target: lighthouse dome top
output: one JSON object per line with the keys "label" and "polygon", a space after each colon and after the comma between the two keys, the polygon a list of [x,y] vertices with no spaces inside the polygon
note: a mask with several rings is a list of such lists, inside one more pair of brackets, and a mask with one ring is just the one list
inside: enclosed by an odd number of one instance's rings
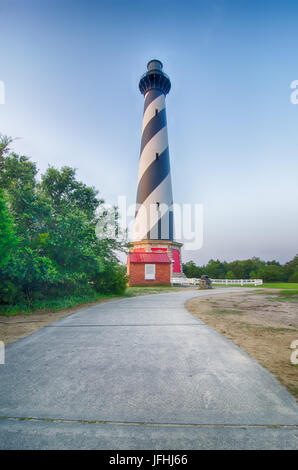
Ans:
{"label": "lighthouse dome top", "polygon": [[148,71],[157,70],[161,71],[163,69],[163,65],[161,61],[157,59],[151,59],[147,64],[147,69]]}
{"label": "lighthouse dome top", "polygon": [[139,88],[142,94],[144,95],[149,91],[153,89],[158,89],[162,91],[165,95],[170,92],[171,84],[169,77],[163,72],[163,65],[161,61],[157,59],[151,59],[147,64],[147,72],[144,74],[142,76],[139,83]]}

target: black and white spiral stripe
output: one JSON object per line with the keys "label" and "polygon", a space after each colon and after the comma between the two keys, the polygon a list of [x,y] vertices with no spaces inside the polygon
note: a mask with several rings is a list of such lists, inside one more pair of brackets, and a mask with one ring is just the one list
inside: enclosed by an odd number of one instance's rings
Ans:
{"label": "black and white spiral stripe", "polygon": [[165,102],[165,94],[160,89],[150,89],[145,95],[142,134],[137,192],[137,205],[134,230],[134,241],[145,239],[158,240],[173,240],[173,204],[169,154]]}

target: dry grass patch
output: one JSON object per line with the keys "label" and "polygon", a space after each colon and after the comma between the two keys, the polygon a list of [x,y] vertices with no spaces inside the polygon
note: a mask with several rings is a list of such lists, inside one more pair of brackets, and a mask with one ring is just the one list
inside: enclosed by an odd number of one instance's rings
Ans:
{"label": "dry grass patch", "polygon": [[265,290],[261,292],[238,292],[221,295],[216,295],[216,306],[211,299],[199,297],[189,300],[186,304],[187,309],[195,316],[232,341],[255,359],[277,377],[280,382],[298,399],[298,365],[293,365],[289,359],[293,351],[290,347],[292,341],[298,339],[298,304],[292,301],[279,300],[281,293]]}

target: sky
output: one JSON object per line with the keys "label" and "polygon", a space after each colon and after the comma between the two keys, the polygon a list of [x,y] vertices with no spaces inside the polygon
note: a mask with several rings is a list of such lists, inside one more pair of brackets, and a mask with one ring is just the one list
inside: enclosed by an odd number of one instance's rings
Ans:
{"label": "sky", "polygon": [[135,203],[143,108],[143,98],[138,89],[139,78],[145,72],[148,59],[157,58],[163,62],[165,72],[170,76],[172,87],[166,99],[169,142],[174,202],[180,204],[204,204],[203,247],[193,250],[183,250],[183,261],[193,260],[200,265],[208,262],[209,258],[224,260],[245,259],[255,256],[268,260],[288,261],[298,252],[298,106],[291,102],[291,83],[298,78],[297,56],[298,30],[298,2],[286,0],[199,0],[144,2],[129,0],[0,0],[0,43],[1,53],[0,80],[5,87],[5,103],[0,105],[0,133],[14,137],[13,150],[30,157],[42,173],[50,165],[60,168],[65,165],[76,167],[78,179],[100,191],[100,195],[109,203],[117,203],[119,196],[126,196],[129,204]]}

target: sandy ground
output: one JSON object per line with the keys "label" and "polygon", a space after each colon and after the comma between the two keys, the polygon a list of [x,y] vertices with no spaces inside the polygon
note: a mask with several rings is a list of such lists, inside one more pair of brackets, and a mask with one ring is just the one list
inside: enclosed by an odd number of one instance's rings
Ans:
{"label": "sandy ground", "polygon": [[278,294],[275,290],[265,289],[261,291],[247,291],[228,294],[196,298],[189,300],[186,304],[187,309],[194,315],[239,346],[277,377],[280,382],[298,399],[298,365],[293,365],[289,359],[293,351],[290,347],[293,340],[298,340],[298,302],[288,301],[277,301]]}

